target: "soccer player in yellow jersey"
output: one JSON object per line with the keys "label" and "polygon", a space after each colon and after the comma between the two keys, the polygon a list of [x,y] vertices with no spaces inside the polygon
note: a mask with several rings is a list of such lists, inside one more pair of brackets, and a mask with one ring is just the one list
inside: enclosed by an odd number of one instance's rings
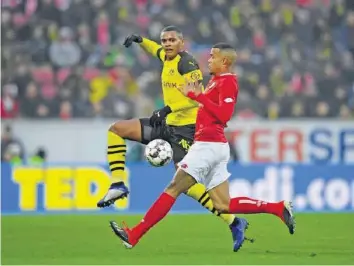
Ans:
{"label": "soccer player in yellow jersey", "polygon": [[[150,118],[133,119],[114,123],[108,130],[108,144],[107,157],[111,172],[113,182],[104,198],[97,203],[98,207],[105,207],[111,205],[117,200],[126,197],[129,191],[124,182],[126,178],[125,165],[125,158],[126,148],[125,139],[136,141],[146,144],[152,140],[160,138],[166,140],[171,144],[173,151],[173,158],[175,165],[183,159],[193,142],[198,105],[195,101],[191,100],[182,94],[178,88],[185,84],[185,79],[203,81],[202,73],[195,58],[190,54],[183,50],[184,44],[182,32],[176,26],[168,26],[162,30],[160,37],[161,39],[161,45],[135,34],[127,37],[124,43],[125,47],[129,47],[133,42],[137,43],[145,50],[160,60],[162,65],[161,81],[164,99],[165,107],[159,110],[154,111]],[[196,184],[188,190],[186,194],[196,200],[214,214],[220,217],[228,224],[233,236],[235,249],[235,244],[236,236],[242,233],[237,228],[238,220],[234,215],[228,214],[221,214],[215,209],[205,188],[202,184]]]}

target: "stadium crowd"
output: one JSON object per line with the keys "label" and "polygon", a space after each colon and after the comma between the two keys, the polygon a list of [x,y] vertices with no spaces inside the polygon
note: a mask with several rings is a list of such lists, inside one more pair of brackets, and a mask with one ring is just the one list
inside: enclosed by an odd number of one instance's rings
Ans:
{"label": "stadium crowd", "polygon": [[23,118],[54,118],[69,119],[77,117],[112,117],[125,119],[138,116],[149,116],[154,109],[161,108],[163,103],[159,81],[159,61],[140,51],[138,45],[128,50],[121,45],[126,35],[137,33],[158,41],[160,31],[164,26],[173,24],[181,28],[185,36],[187,49],[195,55],[205,74],[206,81],[209,77],[205,67],[210,47],[215,42],[226,41],[235,45],[238,52],[238,62],[235,70],[239,76],[240,91],[236,115],[241,118],[264,118],[273,119],[295,117],[333,117],[347,119],[354,116],[354,0],[207,0],[51,0],[2,0],[1,35],[2,39],[1,70],[2,93],[1,102],[1,115],[2,119]]}

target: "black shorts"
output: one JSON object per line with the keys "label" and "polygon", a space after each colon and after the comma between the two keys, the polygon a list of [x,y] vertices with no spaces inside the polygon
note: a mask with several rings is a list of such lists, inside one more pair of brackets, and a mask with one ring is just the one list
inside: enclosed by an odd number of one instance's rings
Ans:
{"label": "black shorts", "polygon": [[146,145],[151,141],[155,139],[161,139],[165,140],[170,143],[173,150],[173,159],[174,163],[180,162],[187,153],[194,140],[195,128],[195,124],[188,125],[182,126],[173,126],[162,123],[161,125],[153,126],[150,125],[149,118],[140,118],[142,137],[142,143]]}

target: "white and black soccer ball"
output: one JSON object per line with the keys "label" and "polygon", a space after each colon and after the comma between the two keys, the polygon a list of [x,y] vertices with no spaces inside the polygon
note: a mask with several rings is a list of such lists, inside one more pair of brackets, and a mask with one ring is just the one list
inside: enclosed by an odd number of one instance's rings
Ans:
{"label": "white and black soccer ball", "polygon": [[173,155],[173,151],[171,146],[167,141],[160,139],[155,139],[150,142],[146,145],[145,152],[145,156],[148,162],[152,165],[156,167],[159,167],[164,166],[171,162]]}

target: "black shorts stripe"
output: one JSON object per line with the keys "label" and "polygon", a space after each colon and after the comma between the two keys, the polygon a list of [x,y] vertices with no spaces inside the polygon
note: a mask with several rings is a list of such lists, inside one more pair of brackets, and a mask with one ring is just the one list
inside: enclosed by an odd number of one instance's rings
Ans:
{"label": "black shorts stripe", "polygon": [[109,166],[111,166],[117,164],[125,164],[125,161],[111,161],[113,162],[109,162]]}
{"label": "black shorts stripe", "polygon": [[107,152],[107,154],[115,154],[122,153],[126,153],[127,151],[125,148],[124,150],[110,151]]}
{"label": "black shorts stripe", "polygon": [[125,143],[124,145],[114,145],[108,146],[108,149],[121,148],[126,148],[126,147]]}
{"label": "black shorts stripe", "polygon": [[207,194],[207,191],[205,191],[199,199],[198,202],[200,203]]}
{"label": "black shorts stripe", "polygon": [[112,172],[117,170],[121,170],[124,171],[125,169],[125,167],[117,167],[110,169]]}
{"label": "black shorts stripe", "polygon": [[203,206],[205,206],[205,205],[210,199],[209,195],[202,203]]}
{"label": "black shorts stripe", "polygon": [[212,207],[214,208],[210,211],[213,213],[217,212],[216,211],[215,207]]}

